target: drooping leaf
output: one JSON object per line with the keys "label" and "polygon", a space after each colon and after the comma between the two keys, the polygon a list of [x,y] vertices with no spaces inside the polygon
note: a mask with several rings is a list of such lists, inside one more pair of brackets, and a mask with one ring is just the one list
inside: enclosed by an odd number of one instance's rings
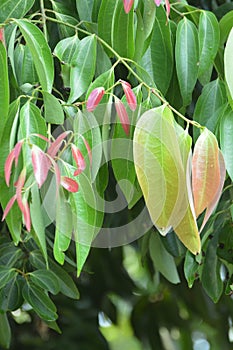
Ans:
{"label": "drooping leaf", "polygon": [[21,88],[22,89],[23,88],[23,84],[32,84],[30,85],[36,84],[39,82],[38,77],[36,73],[35,67],[33,59],[29,46],[20,44],[15,48],[14,53],[14,66],[16,77],[18,84]]}
{"label": "drooping leaf", "polygon": [[27,302],[31,305],[36,313],[44,320],[49,321],[53,321],[57,319],[56,307],[55,305],[43,289],[32,283],[26,283],[23,289],[23,296]]}
{"label": "drooping leaf", "polygon": [[72,103],[80,97],[88,88],[93,78],[95,70],[96,60],[96,38],[93,34],[92,36],[86,37],[80,41],[77,48],[71,65],[70,80],[70,84],[71,90],[69,98],[69,103]]}
{"label": "drooping leaf", "polygon": [[38,188],[36,184],[31,188],[31,201],[30,208],[32,224],[33,227],[35,232],[35,240],[37,241],[38,245],[40,248],[46,262],[48,265],[48,261],[46,243],[45,224],[42,212],[42,207],[41,200]]}
{"label": "drooping leaf", "polygon": [[76,0],[76,5],[80,20],[83,21],[87,21],[91,22],[92,20],[92,10],[94,2],[94,0]]}
{"label": "drooping leaf", "polygon": [[3,129],[7,122],[8,111],[9,107],[9,86],[8,73],[7,60],[7,56],[6,49],[2,41],[0,41],[0,74],[1,78],[0,91],[0,140],[2,137]]}
{"label": "drooping leaf", "polygon": [[180,282],[180,279],[178,274],[176,265],[173,257],[167,251],[163,245],[160,238],[158,233],[156,232],[152,232],[150,239],[149,245],[150,255],[152,259],[155,270],[156,271],[157,270],[168,280],[172,283],[176,284]]}
{"label": "drooping leaf", "polygon": [[220,175],[219,152],[218,144],[215,135],[205,128],[199,137],[195,145],[194,150],[192,164],[192,186],[196,216],[199,216],[205,209],[209,207],[215,197],[221,182]]}
{"label": "drooping leaf", "polygon": [[60,290],[60,284],[58,279],[54,272],[50,271],[52,270],[39,269],[30,273],[29,275],[32,282],[43,289],[48,291],[52,293],[53,294],[57,294]]}
{"label": "drooping leaf", "polygon": [[200,16],[199,23],[198,31],[199,45],[199,64],[198,77],[200,81],[203,85],[209,81],[211,74],[212,70],[211,68],[209,77],[205,78],[206,73],[213,64],[215,56],[216,56],[219,45],[220,38],[220,34],[218,22],[215,16],[212,12],[206,11],[202,11]]}
{"label": "drooping leaf", "polygon": [[233,154],[232,150],[233,142],[233,112],[231,108],[228,108],[225,112],[220,122],[220,143],[226,166],[227,171],[232,181],[233,181]]}
{"label": "drooping leaf", "polygon": [[10,348],[11,338],[11,330],[7,316],[7,314],[5,313],[0,313],[0,344],[3,348],[8,349]]}
{"label": "drooping leaf", "polygon": [[51,163],[48,157],[47,156],[38,146],[34,145],[32,147],[32,162],[34,174],[37,183],[40,189],[41,187],[47,178],[49,169],[50,169],[51,165]]}
{"label": "drooping leaf", "polygon": [[122,57],[131,58],[131,60],[134,56],[135,49],[134,34],[134,17],[133,8],[126,16],[122,0],[116,0],[116,7],[114,12],[114,16],[112,18],[112,27],[111,40],[112,46],[117,53]]}
{"label": "drooping leaf", "polygon": [[6,266],[1,266],[0,269],[0,289],[2,289],[10,280],[14,279],[17,274],[16,270],[13,268]]}
{"label": "drooping leaf", "polygon": [[80,41],[77,35],[75,35],[71,37],[68,37],[60,41],[59,41],[54,50],[54,54],[57,56],[60,61],[67,64],[71,64],[74,54],[78,47],[78,45]]}
{"label": "drooping leaf", "polygon": [[220,45],[223,46],[226,41],[229,34],[233,26],[233,10],[228,12],[221,18],[220,22],[219,20],[220,36]]}
{"label": "drooping leaf", "polygon": [[187,252],[185,257],[184,268],[185,277],[188,283],[189,288],[192,288],[194,282],[198,276],[198,273],[199,265],[196,261],[194,256],[188,251]]}
{"label": "drooping leaf", "polygon": [[39,28],[32,23],[25,19],[14,20],[19,27],[28,45],[32,55],[41,86],[44,91],[51,92],[53,84],[54,76],[54,66],[51,51],[43,34]]}
{"label": "drooping leaf", "polygon": [[156,14],[155,21],[152,36],[151,44],[149,48],[150,53],[152,62],[153,75],[156,85],[160,91],[165,95],[170,84],[171,79],[173,71],[173,50],[171,36],[171,30],[169,22],[167,24],[167,19],[165,11],[162,5],[156,10]]}
{"label": "drooping leaf", "polygon": [[[113,29],[113,19],[117,6],[119,0],[118,1],[114,0],[103,0],[100,7],[98,17],[98,34],[103,40],[107,42],[107,44],[111,45],[111,40]],[[106,52],[110,55],[108,56],[113,56],[113,54],[110,50],[105,48]]]}
{"label": "drooping leaf", "polygon": [[233,99],[233,77],[232,70],[233,50],[233,30],[232,28],[228,37],[224,53],[224,69],[226,82],[230,93],[229,100],[230,104]]}
{"label": "drooping leaf", "polygon": [[199,57],[198,48],[198,34],[197,29],[193,23],[185,17],[185,18],[180,21],[177,27],[176,44],[175,49],[176,67],[179,84],[184,106],[188,106],[191,102],[192,98],[192,93],[197,80],[198,72],[198,61]]}
{"label": "drooping leaf", "polygon": [[89,96],[87,102],[87,109],[90,113],[91,112],[97,107],[101,100],[103,96],[105,91],[103,87],[98,87],[93,90],[92,91]]}

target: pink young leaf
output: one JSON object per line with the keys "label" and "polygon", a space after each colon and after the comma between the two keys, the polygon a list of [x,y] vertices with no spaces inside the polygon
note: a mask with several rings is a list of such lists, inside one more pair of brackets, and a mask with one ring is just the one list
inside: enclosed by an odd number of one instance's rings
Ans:
{"label": "pink young leaf", "polygon": [[162,1],[163,0],[154,0],[154,1],[156,5],[156,6],[160,6],[160,5]]}
{"label": "pink young leaf", "polygon": [[34,174],[37,184],[38,182],[38,187],[41,188],[47,177],[49,169],[50,169],[51,165],[51,163],[49,159],[45,153],[38,147],[34,145],[33,144],[32,151],[32,162]]}
{"label": "pink young leaf", "polygon": [[133,5],[134,1],[135,0],[123,0],[124,9],[126,14],[128,14],[130,11]]}
{"label": "pink young leaf", "polygon": [[22,201],[22,189],[24,185],[26,178],[26,168],[22,168],[24,169],[22,170],[17,181],[16,192],[16,197],[18,204],[19,207],[22,213],[24,213],[24,205]]}
{"label": "pink young leaf", "polygon": [[3,214],[2,221],[4,221],[9,212],[13,205],[16,199],[16,195],[15,195],[9,200],[8,204],[7,204]]}
{"label": "pink young leaf", "polygon": [[66,131],[64,132],[58,136],[54,142],[52,143],[48,149],[47,153],[53,158],[55,157],[59,150],[62,144],[64,139],[67,137],[70,132],[71,131]]}
{"label": "pink young leaf", "polygon": [[62,176],[61,179],[61,184],[64,188],[70,192],[78,192],[78,187],[79,189],[78,183],[74,180],[68,177]]}
{"label": "pink young leaf", "polygon": [[85,160],[80,150],[73,144],[71,146],[72,154],[78,169],[75,171],[74,176],[78,175],[83,171],[85,170],[86,166]]}
{"label": "pink young leaf", "polygon": [[97,87],[99,88],[95,88],[90,94],[87,101],[87,110],[90,112],[95,111],[93,110],[97,107],[101,100],[104,94],[105,90],[103,87]]}
{"label": "pink young leaf", "polygon": [[58,196],[59,192],[59,188],[61,181],[61,177],[60,170],[57,164],[54,159],[47,154],[48,157],[53,166],[55,174],[56,180],[56,196]]}
{"label": "pink young leaf", "polygon": [[30,232],[31,228],[31,224],[30,211],[29,206],[27,201],[24,201],[23,206],[23,211],[24,223],[28,232]]}
{"label": "pink young leaf", "polygon": [[2,42],[5,47],[5,45],[4,30],[4,29],[5,28],[0,28],[0,42]]}
{"label": "pink young leaf", "polygon": [[215,195],[213,199],[209,204],[206,210],[205,214],[200,231],[200,233],[203,229],[206,223],[216,207],[217,204],[221,196],[223,187],[224,185],[226,173],[226,169],[224,159],[222,154],[220,150],[219,153],[219,158],[220,176],[220,182]]}
{"label": "pink young leaf", "polygon": [[90,146],[88,142],[84,137],[83,139],[84,143],[88,152],[89,159],[90,161],[90,166],[92,163],[92,154]]}
{"label": "pink young leaf", "polygon": [[125,107],[121,100],[115,96],[115,105],[116,111],[118,115],[123,128],[127,136],[128,134],[129,136],[130,124],[130,123],[128,115]]}
{"label": "pink young leaf", "polygon": [[13,162],[15,159],[15,153],[14,148],[9,154],[5,162],[4,172],[5,174],[5,180],[8,187],[9,187],[10,181],[11,171]]}
{"label": "pink young leaf", "polygon": [[17,167],[19,156],[21,151],[22,145],[24,141],[22,140],[21,140],[15,145],[14,149],[15,159],[15,164]]}
{"label": "pink young leaf", "polygon": [[219,154],[219,150],[217,140],[214,134],[210,132],[206,127],[197,140],[194,149],[192,164],[192,186],[194,202],[195,212],[197,217],[207,208],[208,208],[213,201],[220,185],[220,173]]}
{"label": "pink young leaf", "polygon": [[31,134],[31,136],[35,136],[47,142],[47,143],[51,143],[51,141],[46,137],[40,134],[34,133],[35,134]]}
{"label": "pink young leaf", "polygon": [[137,107],[137,102],[136,97],[132,89],[130,84],[129,83],[122,80],[119,81],[121,82],[126,98],[126,99],[130,109],[134,112]]}
{"label": "pink young leaf", "polygon": [[169,0],[165,0],[166,14],[167,12],[167,20],[170,14],[170,5]]}

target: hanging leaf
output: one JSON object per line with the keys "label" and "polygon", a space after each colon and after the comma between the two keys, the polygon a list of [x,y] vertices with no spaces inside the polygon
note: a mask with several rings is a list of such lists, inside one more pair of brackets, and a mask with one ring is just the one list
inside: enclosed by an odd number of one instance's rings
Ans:
{"label": "hanging leaf", "polygon": [[63,124],[64,122],[64,115],[62,107],[60,103],[57,98],[53,95],[45,91],[44,93],[43,91],[44,104],[45,112],[44,110],[45,115],[45,119],[47,123],[56,124]]}
{"label": "hanging leaf", "polygon": [[198,48],[198,33],[195,25],[189,20],[186,17],[180,21],[177,27],[175,53],[177,74],[181,93],[183,100],[183,105],[187,106],[191,103],[192,99],[192,93],[197,80],[198,72],[198,61],[199,57]]}
{"label": "hanging leaf", "polygon": [[39,79],[41,85],[43,90],[51,93],[54,77],[54,66],[51,51],[45,38],[41,30],[32,23],[25,19],[21,19],[19,20],[14,20],[19,27],[24,37],[31,52],[36,69]]}
{"label": "hanging leaf", "polygon": [[226,45],[224,53],[224,69],[226,82],[229,90],[230,96],[229,102],[232,103],[233,97],[233,76],[232,71],[233,51],[233,29],[231,29]]}
{"label": "hanging leaf", "polygon": [[51,270],[39,269],[35,271],[34,271],[29,274],[31,281],[39,287],[40,287],[45,290],[50,292],[53,294],[58,294],[60,290],[60,284],[58,279],[56,275]]}
{"label": "hanging leaf", "polygon": [[7,316],[7,314],[5,313],[0,313],[0,345],[4,348],[8,349],[10,348],[11,338],[11,330]]}
{"label": "hanging leaf", "polygon": [[224,158],[226,164],[226,168],[229,175],[232,181],[233,181],[233,154],[232,150],[233,144],[233,112],[231,108],[228,108],[225,112],[220,122],[220,142],[221,148]]}
{"label": "hanging leaf", "polygon": [[36,0],[2,0],[0,6],[0,21],[1,23],[5,22],[8,18],[19,18],[24,17],[25,14],[30,10],[33,5],[35,1]]}
{"label": "hanging leaf", "polygon": [[[208,71],[210,67],[212,68],[213,63],[218,50],[220,38],[220,34],[218,22],[215,16],[212,12],[206,11],[202,11],[200,16],[199,23],[198,31],[199,47],[199,64],[198,77],[200,81],[204,86],[210,80],[205,78],[206,71]],[[212,70],[211,68],[210,72],[209,79],[211,76]]]}
{"label": "hanging leaf", "polygon": [[6,49],[2,41],[0,41],[0,75],[1,79],[0,90],[0,140],[2,137],[2,135],[5,124],[6,125],[8,113],[9,105],[9,86],[8,75],[7,56]]}
{"label": "hanging leaf", "polygon": [[86,91],[90,84],[93,78],[95,70],[96,60],[96,36],[92,35],[81,40],[79,43],[72,61],[71,67],[70,78],[70,82],[71,90],[69,98],[69,103],[73,103],[76,100]]}
{"label": "hanging leaf", "polygon": [[155,20],[150,48],[150,52],[152,64],[153,74],[154,80],[159,90],[165,95],[169,87],[173,71],[173,50],[171,38],[171,31],[169,21],[167,24],[167,17],[163,6],[160,6],[156,11],[156,15]]}
{"label": "hanging leaf", "polygon": [[209,207],[215,197],[220,185],[221,181],[220,173],[219,154],[219,150],[217,140],[214,134],[212,134],[206,127],[199,137],[195,145],[194,150],[192,164],[192,187],[194,200],[195,212],[197,217],[207,208]]}
{"label": "hanging leaf", "polygon": [[149,248],[155,271],[159,271],[168,281],[175,284],[180,283],[180,279],[178,274],[176,265],[173,257],[167,251],[163,245],[161,241],[161,239],[158,233],[156,232],[152,232],[150,237]]}
{"label": "hanging leaf", "polygon": [[15,68],[17,82],[21,89],[23,88],[23,84],[29,84],[33,85],[38,83],[39,81],[37,76],[33,59],[32,55],[28,46],[20,44],[15,48],[14,53],[14,70]]}
{"label": "hanging leaf", "polygon": [[94,2],[94,0],[76,0],[76,5],[80,20],[81,21],[87,21],[91,22],[92,20],[92,10]]}
{"label": "hanging leaf", "polygon": [[229,34],[233,26],[233,10],[228,12],[221,18],[220,22],[219,20],[220,36],[220,45],[223,46],[226,41]]}
{"label": "hanging leaf", "polygon": [[122,0],[116,0],[116,7],[113,18],[111,18],[112,22],[112,31],[111,40],[112,46],[117,53],[122,57],[130,58],[133,59],[135,50],[134,33],[134,17],[133,8],[126,16]]}
{"label": "hanging leaf", "polygon": [[[98,16],[98,34],[107,44],[111,45],[111,40],[113,29],[113,22],[114,14],[116,10],[117,6],[119,0],[102,0],[101,3]],[[111,50],[105,48],[106,51],[111,58],[113,55],[112,51],[109,51]]]}
{"label": "hanging leaf", "polygon": [[58,42],[54,50],[54,53],[62,63],[71,64],[72,60],[73,60],[75,51],[79,48],[78,47],[80,41],[77,35],[75,35],[71,37],[68,37]]}

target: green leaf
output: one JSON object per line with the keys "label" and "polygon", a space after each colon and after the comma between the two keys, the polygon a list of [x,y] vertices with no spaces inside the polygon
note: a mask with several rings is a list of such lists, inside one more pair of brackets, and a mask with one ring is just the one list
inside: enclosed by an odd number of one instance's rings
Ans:
{"label": "green leaf", "polygon": [[220,275],[220,268],[221,264],[216,253],[217,246],[218,242],[218,232],[216,232],[214,238],[212,238],[212,239],[208,245],[204,261],[202,273],[201,278],[201,280],[203,287],[214,303],[217,303],[223,291],[223,282]]}
{"label": "green leaf", "polygon": [[150,239],[149,246],[150,255],[152,259],[155,271],[157,270],[170,282],[175,284],[180,283],[180,279],[177,270],[175,262],[173,257],[167,251],[164,247],[161,241],[159,234],[156,232],[152,232]]}
{"label": "green leaf", "polygon": [[18,275],[16,279],[16,277],[10,280],[10,281],[0,292],[0,310],[5,311],[13,311],[17,309],[22,305],[23,301],[21,290],[22,290],[22,286],[25,282],[24,278]]}
{"label": "green leaf", "polygon": [[35,284],[31,283],[26,283],[22,291],[25,301],[29,303],[37,314],[44,320],[49,321],[53,321],[57,319],[56,307],[52,301],[42,288],[37,287]]}
{"label": "green leaf", "polygon": [[176,44],[175,49],[175,53],[177,74],[184,106],[188,106],[192,100],[192,93],[197,80],[198,72],[198,61],[199,57],[198,50],[198,33],[196,28],[194,24],[189,20],[185,17],[184,19],[180,21],[177,27]]}
{"label": "green leaf", "polygon": [[112,25],[111,42],[114,49],[120,56],[133,59],[135,50],[134,33],[134,13],[132,8],[130,12],[126,15],[124,9],[122,0],[117,0],[116,3],[117,5],[112,18],[111,17],[112,22],[113,20]]}
{"label": "green leaf", "polygon": [[138,62],[141,58],[144,52],[144,45],[141,43],[145,41],[145,37],[144,26],[142,15],[139,9],[138,8],[136,12],[137,16],[137,26],[135,36],[135,46],[134,61]]}
{"label": "green leaf", "polygon": [[72,235],[73,223],[72,213],[70,205],[66,200],[63,190],[60,190],[59,195],[56,202],[56,223],[55,238],[53,250],[54,256],[57,262],[64,265],[65,256],[64,252],[68,249],[71,239]]}
{"label": "green leaf", "polygon": [[34,85],[38,82],[38,78],[35,69],[34,62],[32,56],[32,55],[28,46],[20,44],[16,48],[14,52],[14,64],[16,76],[17,81],[19,86],[20,86],[26,83]]}
{"label": "green leaf", "polygon": [[11,279],[15,278],[15,277],[17,274],[16,270],[13,268],[5,266],[0,266],[0,289],[2,289]]}
{"label": "green leaf", "polygon": [[42,210],[42,206],[39,192],[37,184],[34,184],[31,189],[31,199],[30,210],[32,223],[35,233],[35,238],[39,246],[47,264],[48,264],[48,261],[46,244],[45,225],[43,217],[41,210]]}
{"label": "green leaf", "polygon": [[141,111],[136,110],[135,112],[130,111],[127,106],[127,111],[130,119],[131,125],[130,134],[128,138],[125,133],[120,122],[115,123],[114,132],[111,142],[111,161],[114,174],[118,185],[121,189],[127,201],[130,210],[137,202],[141,198],[142,194],[140,187],[138,183],[134,164],[133,159],[133,144],[132,139],[134,130],[134,126],[139,116]]}
{"label": "green leaf", "polygon": [[148,38],[152,31],[154,25],[155,15],[157,15],[157,13],[155,5],[153,0],[147,0],[145,1],[144,2],[143,16],[144,30],[145,38]]}
{"label": "green leaf", "polygon": [[74,54],[78,47],[80,41],[77,35],[75,35],[71,37],[68,37],[60,41],[59,41],[54,50],[54,53],[58,58],[61,61],[70,65],[74,57]]}
{"label": "green leaf", "polygon": [[0,22],[2,23],[8,19],[9,18],[19,18],[24,17],[25,14],[30,10],[33,5],[35,1],[36,0],[1,0],[0,9]]}
{"label": "green leaf", "polygon": [[2,265],[12,267],[16,264],[17,261],[21,261],[20,260],[24,255],[23,251],[20,248],[16,247],[14,243],[12,242],[9,243],[1,244],[0,253],[0,265]]}
{"label": "green leaf", "polygon": [[91,22],[92,20],[92,12],[94,0],[76,0],[76,5],[80,20],[81,21],[87,21]]}
{"label": "green leaf", "polygon": [[[49,266],[51,271],[54,272],[59,281],[61,292],[63,294],[73,299],[78,299],[79,297],[79,292],[73,280],[70,276],[65,270],[65,269],[61,267],[57,264],[51,259],[49,257]],[[30,253],[30,257],[29,259],[32,265],[36,267],[37,269],[41,269],[45,268],[45,263],[43,258],[40,252],[38,251],[33,251]]]}
{"label": "green leaf", "polygon": [[[114,13],[115,13],[118,1],[114,0],[101,0],[101,5],[99,10],[98,21],[98,34],[105,42],[111,46],[112,40],[111,42],[113,27],[113,23]],[[112,51],[109,51],[111,50],[105,48],[106,51],[110,57],[113,56]]]}
{"label": "green leaf", "polygon": [[233,10],[225,14],[221,19],[219,23],[220,33],[220,45],[223,46],[226,41],[229,34],[233,26]]}
{"label": "green leaf", "polygon": [[50,93],[49,93],[45,91],[43,92],[45,115],[45,119],[47,123],[56,124],[63,124],[64,122],[64,115],[62,107],[60,103],[56,97]]}
{"label": "green leaf", "polygon": [[[114,83],[114,71],[111,69],[106,71],[97,77],[91,84],[87,91],[85,99],[87,100],[91,92],[96,88],[101,87],[101,86],[105,88],[105,90],[109,89]],[[106,99],[108,98],[107,96]],[[97,112],[98,114],[98,111]],[[96,115],[96,112],[95,113]]]}
{"label": "green leaf", "polygon": [[60,284],[58,279],[54,272],[50,271],[52,270],[39,269],[39,270],[34,271],[29,274],[32,282],[41,288],[52,293],[53,294],[58,294],[60,290]]}
{"label": "green leaf", "polygon": [[0,90],[0,140],[2,137],[3,129],[7,122],[8,111],[9,107],[9,86],[8,75],[7,56],[6,49],[2,41],[0,43],[0,75],[1,79]]}
{"label": "green leaf", "polygon": [[167,24],[167,17],[164,8],[161,6],[156,9],[156,14],[151,43],[150,48],[150,52],[152,64],[153,74],[154,80],[158,89],[165,95],[169,87],[173,71],[173,50],[171,38],[171,31],[169,21]]}
{"label": "green leaf", "polygon": [[188,283],[189,288],[192,288],[194,282],[198,276],[199,265],[196,261],[194,256],[188,251],[187,252],[185,257],[184,268],[185,277]]}
{"label": "green leaf", "polygon": [[51,51],[43,34],[40,29],[30,22],[25,19],[20,20],[14,20],[19,27],[22,33],[31,52],[36,69],[39,79],[41,86],[44,91],[51,92],[53,84],[54,76],[54,66]]}
{"label": "green leaf", "polygon": [[0,313],[0,345],[4,348],[8,349],[10,348],[11,338],[11,330],[8,319],[6,313]]}
{"label": "green leaf", "polygon": [[96,60],[96,37],[93,35],[83,39],[79,42],[78,47],[75,52],[75,57],[72,61],[72,65],[70,75],[70,82],[71,90],[69,98],[69,103],[73,103],[76,100],[86,91],[90,84],[93,78],[95,70]]}
{"label": "green leaf", "polygon": [[[64,24],[58,24],[59,34],[61,38],[66,38],[75,35],[75,29],[71,27],[79,24],[77,17],[79,17],[75,8],[75,1],[69,2],[58,2],[52,1],[52,5],[53,9],[55,12],[56,19],[61,22],[66,23]],[[67,24],[69,24],[72,26],[67,26]]]}
{"label": "green leaf", "polygon": [[226,45],[224,55],[224,65],[225,77],[229,91],[230,95],[229,98],[229,102],[232,103],[233,97],[233,73],[232,69],[233,53],[233,27],[232,30],[230,32]]}
{"label": "green leaf", "polygon": [[[225,85],[223,82],[217,79],[205,85],[203,89],[201,94],[198,99],[195,107],[193,119],[201,124],[206,126],[210,131],[215,132],[216,127],[218,123],[219,119],[222,114],[222,106],[227,102],[227,98],[226,94]],[[194,134],[194,138],[197,139],[199,132],[195,127]]]}
{"label": "green leaf", "polygon": [[233,112],[231,108],[228,108],[225,112],[220,122],[220,140],[221,150],[222,150],[225,162],[227,171],[232,181],[233,181],[233,154],[232,150],[233,144]]}
{"label": "green leaf", "polygon": [[110,60],[103,47],[98,41],[97,43],[97,53],[96,64],[96,68],[95,77],[97,77],[107,71],[111,69],[112,65]]}
{"label": "green leaf", "polygon": [[[212,12],[206,11],[202,11],[200,16],[199,23],[198,31],[199,47],[199,67],[198,76],[199,80],[203,85],[210,80],[206,81],[205,76],[206,71],[210,69],[210,67],[212,68],[213,63],[218,50],[220,38],[220,34],[218,22],[215,16]],[[213,70],[211,69],[209,79]]]}

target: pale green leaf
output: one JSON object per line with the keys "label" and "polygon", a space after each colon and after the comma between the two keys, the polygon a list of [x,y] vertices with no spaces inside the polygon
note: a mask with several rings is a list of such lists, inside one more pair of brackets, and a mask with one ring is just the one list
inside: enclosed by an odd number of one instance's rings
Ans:
{"label": "pale green leaf", "polygon": [[0,139],[1,139],[4,127],[7,121],[8,112],[9,106],[9,86],[8,75],[7,56],[6,49],[2,41],[0,43],[0,75],[1,79],[0,90]]}
{"label": "pale green leaf", "polygon": [[47,123],[56,124],[63,124],[64,122],[64,114],[63,109],[60,103],[56,97],[50,93],[49,93],[45,91],[43,92],[44,104],[44,109],[45,119]]}
{"label": "pale green leaf", "polygon": [[230,103],[232,103],[233,97],[233,70],[232,66],[233,56],[233,27],[231,30],[228,38],[227,41],[224,54],[224,65],[225,77],[226,81],[229,91],[230,94],[229,99]]}

